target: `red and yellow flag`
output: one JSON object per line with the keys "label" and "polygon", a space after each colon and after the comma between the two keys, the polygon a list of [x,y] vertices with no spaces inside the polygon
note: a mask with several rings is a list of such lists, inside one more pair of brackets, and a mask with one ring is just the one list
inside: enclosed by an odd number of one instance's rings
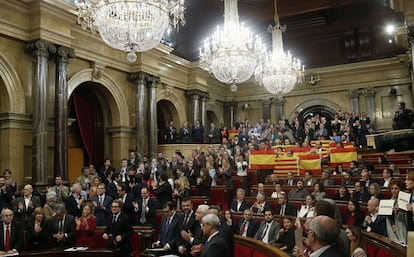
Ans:
{"label": "red and yellow flag", "polygon": [[303,175],[306,170],[309,170],[313,172],[313,174],[320,174],[321,172],[321,158],[319,154],[309,154],[305,155],[300,155],[299,158],[299,174],[302,175]]}
{"label": "red and yellow flag", "polygon": [[252,169],[273,169],[275,165],[275,155],[274,151],[269,151],[253,150],[250,152],[249,161],[249,168]]}

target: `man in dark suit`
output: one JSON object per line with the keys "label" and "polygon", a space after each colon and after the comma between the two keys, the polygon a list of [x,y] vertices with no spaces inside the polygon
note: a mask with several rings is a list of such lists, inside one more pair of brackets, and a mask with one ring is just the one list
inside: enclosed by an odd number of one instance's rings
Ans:
{"label": "man in dark suit", "polygon": [[154,193],[157,198],[158,202],[158,208],[161,209],[166,202],[172,201],[172,188],[170,184],[169,182],[168,184],[168,175],[165,173],[161,173],[159,177],[159,183],[158,183],[154,181],[152,184],[153,189]]}
{"label": "man in dark suit", "polygon": [[111,207],[112,214],[110,217],[110,222],[106,228],[102,238],[107,241],[109,246],[112,248],[119,249],[118,256],[121,257],[130,256],[132,249],[131,245],[130,238],[133,233],[133,228],[131,223],[129,217],[122,212],[122,200],[117,199],[112,202]]}
{"label": "man in dark suit", "polygon": [[149,195],[148,188],[144,187],[145,188],[141,188],[141,199],[134,203],[135,212],[137,212],[139,217],[138,220],[138,224],[141,225],[149,225],[155,228],[156,224],[155,215],[156,215],[157,205],[157,201],[154,199],[149,197]]}
{"label": "man in dark suit", "polygon": [[2,221],[0,227],[0,255],[7,254],[12,254],[20,251],[22,244],[22,240],[23,236],[22,232],[23,230],[20,223],[13,221],[13,211],[5,207],[1,212]]}
{"label": "man in dark suit", "polygon": [[182,215],[177,213],[175,209],[175,203],[168,201],[163,206],[163,210],[164,214],[161,221],[161,228],[160,233],[158,237],[158,241],[153,244],[155,247],[161,247],[165,250],[169,250],[173,248],[170,247],[172,241],[179,237],[183,220]]}
{"label": "man in dark suit", "polygon": [[379,216],[378,214],[379,204],[380,200],[377,198],[371,198],[368,202],[367,204],[368,214],[365,218],[363,225],[364,229],[365,227],[368,232],[378,233],[377,234],[381,235],[385,235],[386,231],[386,220],[384,216]]}
{"label": "man in dark suit", "polygon": [[318,251],[318,250],[322,251],[319,255],[319,257],[346,257],[336,244],[339,239],[339,227],[334,219],[327,216],[317,216],[311,220],[308,230],[307,243],[312,252]]}
{"label": "man in dark suit", "polygon": [[75,217],[80,217],[82,212],[81,209],[82,204],[84,200],[84,199],[81,195],[81,191],[82,191],[80,183],[76,183],[71,186],[71,194],[65,201],[65,206],[68,214],[69,214]]}
{"label": "man in dark suit", "polygon": [[123,203],[123,205],[122,212],[130,217],[131,223],[132,221],[133,225],[135,220],[134,217],[136,213],[135,210],[133,203],[135,200],[135,198],[133,194],[127,192],[128,186],[124,183],[120,183],[118,186],[117,191],[118,195],[117,198],[121,200]]}
{"label": "man in dark suit", "polygon": [[231,210],[234,211],[238,212],[242,212],[247,209],[249,209],[250,205],[248,201],[245,200],[245,190],[241,188],[238,188],[236,194],[236,199],[233,199],[231,205]]}
{"label": "man in dark suit", "polygon": [[180,233],[182,237],[185,241],[182,245],[178,247],[178,250],[182,255],[187,256],[192,256],[191,251],[193,251],[193,247],[199,248],[198,249],[198,254],[200,253],[201,249],[200,245],[204,243],[205,242],[207,238],[203,235],[203,231],[201,226],[202,218],[209,213],[209,206],[204,204],[200,205],[199,204],[195,213],[195,223],[192,230],[190,232],[183,230]]}
{"label": "man in dark suit", "polygon": [[288,172],[287,175],[285,182],[285,184],[283,185],[292,186],[296,185],[296,181],[294,179],[293,172]]}
{"label": "man in dark suit", "polygon": [[274,215],[278,215],[285,216],[283,215],[291,216],[295,216],[297,215],[297,211],[295,207],[292,204],[288,203],[288,201],[286,193],[283,193],[278,196],[278,205],[277,205],[274,213],[276,214]]}
{"label": "man in dark suit", "polygon": [[228,243],[222,236],[219,231],[220,220],[217,215],[211,213],[204,216],[202,220],[202,226],[203,234],[208,238],[204,244],[201,253],[200,257],[218,257],[216,256],[225,257],[232,257],[231,252]]}
{"label": "man in dark suit", "polygon": [[92,202],[95,207],[95,213],[97,224],[97,226],[107,226],[109,222],[109,218],[112,212],[111,211],[111,204],[113,200],[110,196],[105,193],[106,192],[106,188],[104,183],[100,183],[97,187],[97,195],[93,197]]}
{"label": "man in dark suit", "polygon": [[52,243],[52,247],[61,249],[71,247],[75,245],[75,220],[74,216],[66,213],[66,209],[64,205],[58,204],[56,207],[56,215],[50,218],[48,227],[49,227],[51,241]]}
{"label": "man in dark suit", "polygon": [[264,214],[265,221],[261,222],[261,223],[257,232],[255,236],[253,237],[257,240],[259,240],[267,244],[271,244],[275,243],[276,239],[276,236],[279,231],[281,227],[279,223],[275,220],[273,219],[273,215],[271,210],[266,210]]}
{"label": "man in dark suit", "polygon": [[244,212],[243,219],[242,219],[239,221],[237,233],[241,236],[243,237],[247,237],[254,238],[259,226],[259,223],[253,219],[253,213],[250,209],[246,209]]}
{"label": "man in dark suit", "polygon": [[220,129],[215,127],[215,124],[212,122],[211,121],[209,132],[207,136],[207,140],[209,144],[217,144],[221,143],[221,136]]}
{"label": "man in dark suit", "polygon": [[41,202],[39,196],[37,196],[33,195],[33,189],[32,185],[28,184],[24,186],[23,191],[23,196],[20,197],[16,199],[16,202],[15,215],[18,221],[22,223],[23,226],[26,226],[27,223],[32,217],[33,210],[38,207],[41,207]]}
{"label": "man in dark suit", "polygon": [[14,194],[13,190],[11,186],[6,185],[4,176],[0,176],[0,210],[4,209],[5,208],[11,208],[11,202],[13,198]]}

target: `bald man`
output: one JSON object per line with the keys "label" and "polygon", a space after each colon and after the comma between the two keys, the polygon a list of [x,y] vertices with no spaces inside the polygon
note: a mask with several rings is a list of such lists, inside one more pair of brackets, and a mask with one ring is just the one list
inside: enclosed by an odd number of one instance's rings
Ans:
{"label": "bald man", "polygon": [[311,220],[308,230],[307,243],[311,250],[313,255],[321,257],[345,257],[342,251],[338,248],[337,243],[339,239],[339,235],[340,233],[339,228],[335,220],[327,216],[317,216]]}
{"label": "bald man", "polygon": [[366,216],[364,221],[363,226],[368,232],[372,232],[376,233],[380,235],[385,235],[386,231],[386,220],[384,216],[379,216],[378,214],[379,204],[380,200],[377,198],[371,198],[368,202],[367,207],[368,211],[368,215]]}
{"label": "bald man", "polygon": [[16,217],[19,222],[21,222],[24,227],[26,226],[28,221],[32,218],[32,214],[35,208],[40,207],[41,207],[41,202],[39,196],[34,196],[33,193],[33,189],[32,185],[28,184],[26,184],[23,188],[23,196],[17,198],[16,201],[16,206],[14,212]]}

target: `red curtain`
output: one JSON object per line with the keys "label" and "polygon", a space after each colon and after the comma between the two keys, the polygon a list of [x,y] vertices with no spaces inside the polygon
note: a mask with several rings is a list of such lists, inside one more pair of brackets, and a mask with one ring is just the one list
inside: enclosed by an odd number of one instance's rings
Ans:
{"label": "red curtain", "polygon": [[82,140],[88,156],[89,158],[89,164],[94,161],[95,145],[95,120],[96,114],[93,107],[92,109],[87,98],[81,94],[73,94],[73,102],[75,109],[76,117],[78,124]]}

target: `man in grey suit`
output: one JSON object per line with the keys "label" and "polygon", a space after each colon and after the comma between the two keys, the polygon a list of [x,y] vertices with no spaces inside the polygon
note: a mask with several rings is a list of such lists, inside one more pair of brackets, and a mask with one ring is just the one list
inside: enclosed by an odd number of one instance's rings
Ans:
{"label": "man in grey suit", "polygon": [[201,253],[200,257],[218,257],[216,256],[225,257],[231,257],[231,253],[228,242],[223,238],[219,231],[220,221],[217,215],[211,213],[206,215],[202,219],[202,228],[204,236],[208,238],[204,244]]}
{"label": "man in grey suit", "polygon": [[275,220],[273,219],[273,215],[271,210],[266,210],[264,216],[265,220],[261,223],[259,228],[254,238],[263,242],[267,244],[271,244],[275,243],[276,239],[276,236],[281,228],[279,223]]}

